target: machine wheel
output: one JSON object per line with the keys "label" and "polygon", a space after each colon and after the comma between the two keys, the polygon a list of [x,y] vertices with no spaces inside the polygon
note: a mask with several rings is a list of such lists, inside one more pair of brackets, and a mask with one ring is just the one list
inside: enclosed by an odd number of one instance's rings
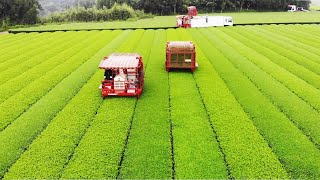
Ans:
{"label": "machine wheel", "polygon": [[104,91],[102,91],[102,94],[101,94],[104,100],[108,95],[108,93]]}

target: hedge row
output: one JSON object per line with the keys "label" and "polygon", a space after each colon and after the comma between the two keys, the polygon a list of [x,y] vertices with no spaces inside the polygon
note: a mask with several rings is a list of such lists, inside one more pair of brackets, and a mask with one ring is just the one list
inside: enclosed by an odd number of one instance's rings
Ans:
{"label": "hedge row", "polygon": [[[254,124],[244,111],[221,78],[219,76],[215,70],[216,67],[212,68],[208,63],[200,64],[199,70],[195,75],[202,95],[218,137],[219,139],[221,148],[225,155],[226,161],[230,170],[232,178],[241,179],[260,178],[264,179],[273,178],[288,178],[288,176],[282,165],[279,161],[257,129]],[[209,61],[218,61],[222,58],[218,50],[211,43],[216,41],[216,37],[211,33],[205,29],[198,30],[196,29],[190,29],[190,35],[192,35],[195,42],[197,42],[197,46],[201,48]],[[201,67],[209,69],[205,71],[201,71]],[[219,42],[219,47],[221,44],[221,48],[225,48],[225,46]],[[205,72],[205,73],[200,76],[200,72]],[[236,55],[237,59],[242,56]],[[233,55],[229,50],[228,54]],[[225,70],[230,71],[226,67]]]}
{"label": "hedge row", "polygon": [[[96,46],[94,42],[98,39],[101,38],[98,33],[91,32],[92,36],[86,39],[83,44],[80,44],[75,48],[70,51],[63,52],[59,54],[60,58],[69,57],[65,62],[57,66],[51,71],[50,71],[45,75],[34,81],[13,96],[12,96],[2,103],[0,105],[0,115],[2,118],[0,121],[0,131],[1,131],[25,111],[30,108],[30,106],[40,99],[42,97],[78,67],[87,60],[100,48],[105,44],[102,40],[97,43],[101,46]],[[88,47],[87,43],[90,44]]]}
{"label": "hedge row", "polygon": [[[81,140],[78,146],[75,150],[72,158],[66,167],[62,175],[62,178],[88,178],[88,179],[116,178],[118,172],[118,168],[127,135],[128,129],[130,125],[130,122],[136,101],[136,98],[114,98],[110,97],[104,100],[86,133]],[[117,50],[117,52],[131,52],[137,49],[137,46],[142,45],[147,48],[148,41],[146,41],[147,34],[143,29],[138,31],[134,31],[126,43],[123,43]],[[103,72],[99,71],[97,74],[101,79]],[[95,169],[91,169],[94,165]]]}
{"label": "hedge row", "polygon": [[38,36],[38,33],[29,33],[31,34],[24,33],[21,33],[17,34],[11,34],[1,35],[0,41],[0,45],[4,47],[0,49],[0,52],[6,52],[7,49],[13,49],[13,47],[11,46],[21,47],[21,42],[32,39]]}
{"label": "hedge row", "polygon": [[320,26],[318,25],[310,24],[312,25],[297,25],[292,27],[292,29],[294,29],[300,32],[304,32],[303,33],[307,31],[311,33],[312,35],[313,36],[317,38],[320,38],[320,35],[318,34]]}
{"label": "hedge row", "polygon": [[[282,26],[276,25],[270,25],[272,26],[267,26],[266,29],[267,30],[275,33],[288,38],[293,39],[299,42],[310,46],[315,47],[319,46],[320,42],[320,37],[315,36],[307,31],[304,32],[298,31],[291,27],[296,26],[294,25],[289,25],[289,27]],[[290,28],[290,33],[288,33],[288,28]]]}
{"label": "hedge row", "polygon": [[114,4],[110,9],[103,8],[99,9],[95,7],[90,8],[78,7],[74,7],[61,12],[55,12],[46,17],[42,18],[41,21],[45,23],[60,22],[78,22],[99,21],[103,21],[126,20],[130,18],[150,17],[151,15],[144,14],[144,12],[139,10],[136,10],[124,3],[121,4],[115,3]]}
{"label": "hedge row", "polygon": [[262,70],[284,85],[294,93],[309,104],[314,108],[320,112],[320,98],[313,98],[316,97],[320,97],[320,90],[307,83],[306,81],[302,80],[295,75],[289,72],[285,69],[272,62],[270,59],[274,59],[272,57],[268,58],[262,55],[253,49],[246,46],[246,41],[240,42],[235,39],[230,37],[226,34],[222,32],[217,29],[212,30],[213,34],[214,33],[231,47],[237,51],[257,66]]}
{"label": "hedge row", "polygon": [[[1,39],[4,40],[0,42],[1,46],[4,46],[0,50],[1,53],[5,52],[9,52],[19,49],[17,48],[22,48],[29,45],[29,43],[26,43],[34,39],[41,38],[49,35],[50,34],[46,33],[40,35],[39,33],[29,33],[31,34],[24,33],[18,34],[13,34],[1,35]],[[4,38],[2,37],[11,37],[9,38]],[[35,41],[33,42],[38,42],[36,41]],[[16,35],[18,36],[15,36]]]}
{"label": "hedge row", "polygon": [[268,37],[265,37],[264,34],[257,31],[255,31],[249,28],[237,27],[234,30],[238,33],[239,33],[251,39],[257,39],[261,45],[262,45],[269,48],[273,51],[287,58],[292,61],[293,61],[302,66],[310,70],[318,75],[320,75],[320,65],[312,60],[311,61],[311,57],[300,54],[300,50],[298,47],[294,47],[290,46],[290,50],[287,46],[283,45],[277,43],[280,42],[276,39],[268,39]]}
{"label": "hedge row", "polygon": [[145,68],[145,82],[144,91],[136,106],[129,138],[127,148],[125,151],[124,158],[119,176],[119,178],[129,179],[144,178],[167,179],[171,178],[172,172],[171,147],[170,140],[170,126],[168,112],[168,106],[169,102],[168,97],[168,87],[167,74],[163,67],[164,63],[164,52],[166,35],[165,30],[156,30],[154,33],[154,37],[150,39],[148,51],[149,57],[148,63]]}
{"label": "hedge row", "polygon": [[320,121],[318,121],[320,115],[317,111],[304,101],[297,96],[290,90],[261,69],[244,57],[238,52],[232,48],[217,36],[213,35],[211,31],[201,31],[208,36],[208,40],[220,50],[230,61],[260,89],[262,93],[266,96],[292,120],[304,133],[306,135],[313,140],[316,145],[319,145],[320,140],[319,131],[320,125]]}
{"label": "hedge row", "polygon": [[[283,36],[287,38],[291,38],[291,39],[299,42],[303,44],[313,46],[313,47],[317,46],[319,41],[320,41],[320,35],[316,33],[319,29],[319,24],[304,24],[306,25],[300,24],[293,24],[286,26],[282,25],[276,26],[278,25],[273,25],[266,27],[267,30]],[[289,28],[293,31],[290,33],[285,33],[283,32],[287,29]],[[275,28],[278,28],[279,26],[279,31],[274,31]]]}
{"label": "hedge row", "polygon": [[[173,125],[174,149],[176,178],[182,179],[199,178],[205,178],[212,179],[212,178],[225,179],[229,177],[224,163],[223,156],[220,150],[214,133],[210,124],[206,110],[203,104],[197,88],[195,79],[190,71],[184,72],[170,72],[169,77],[171,104],[171,117]],[[167,31],[167,39],[172,41],[177,40],[191,40],[189,35],[182,29],[177,30]]]}
{"label": "hedge row", "polygon": [[295,52],[306,59],[307,59],[307,62],[311,60],[311,61],[315,62],[319,67],[319,62],[320,62],[319,58],[320,52],[316,47],[305,45],[289,38],[286,38],[275,33],[270,32],[262,29],[260,28],[255,27],[251,26],[253,27],[248,27],[248,31],[252,30],[260,36],[266,39],[270,40],[274,43],[281,46],[286,48],[288,50]]}
{"label": "hedge row", "polygon": [[[61,41],[54,41],[54,43],[49,45],[55,46],[51,50],[34,56],[28,60],[17,65],[1,73],[0,74],[1,78],[0,83],[2,83],[0,86],[0,94],[3,94],[0,98],[0,103],[1,103],[19,91],[27,86],[35,80],[41,77],[60,64],[65,62],[66,59],[77,53],[77,52],[72,49],[78,47],[76,42],[80,41],[84,41],[87,36],[87,33],[79,33],[79,35],[76,39],[71,33],[66,33],[65,38],[61,38]],[[73,52],[66,56],[66,52]]]}
{"label": "hedge row", "polygon": [[[9,171],[4,177],[9,179],[22,177],[35,178],[59,178],[63,172],[64,167],[67,166],[68,161],[73,155],[74,150],[77,146],[96,115],[96,113],[102,101],[101,94],[98,88],[102,75],[101,71],[97,71],[79,92],[57,115],[43,132],[34,141],[29,148],[9,170]],[[140,40],[133,36],[134,43],[131,43],[131,47]],[[134,32],[130,33],[127,37],[134,34]],[[50,141],[50,146],[45,145]],[[131,38],[128,38],[128,42],[130,43]]]}
{"label": "hedge row", "polygon": [[[13,35],[15,34],[2,34],[1,38],[0,39],[0,43],[1,45],[6,43],[7,42],[11,42],[13,39],[13,41],[16,40],[20,40],[18,39],[20,38],[16,38],[16,36]],[[20,34],[21,37],[23,34]],[[17,36],[18,37],[20,36]]]}
{"label": "hedge row", "polygon": [[102,57],[104,57],[106,52],[112,52],[114,48],[119,46],[128,35],[128,32],[120,33],[123,31],[114,31],[110,34],[106,31],[109,35],[103,40],[109,43],[76,70],[63,80],[42,98],[33,105],[28,111],[23,114],[4,130],[0,134],[0,146],[2,147],[0,150],[0,177],[3,177],[8,168],[14,163],[33,141],[46,127],[57,114],[57,113],[61,111],[78,92],[81,88],[96,71],[97,69],[97,64]]}
{"label": "hedge row", "polygon": [[[220,52],[216,51],[213,53],[214,59],[220,59],[217,61],[211,60],[212,65],[213,65],[234,95],[252,120],[257,128],[272,148],[273,152],[277,155],[280,161],[293,179],[312,179],[320,176],[320,152],[317,148],[295,125],[291,120],[267,98],[260,91],[258,87],[257,87],[246,77],[225,57]],[[241,40],[240,36],[234,35],[235,39],[245,43],[249,42],[246,40]],[[258,45],[255,47],[261,49]],[[253,98],[247,98],[249,97],[255,97]]]}
{"label": "hedge row", "polygon": [[306,54],[310,54],[311,57],[315,57],[317,59],[314,59],[316,63],[317,62],[320,63],[319,56],[320,56],[320,52],[318,48],[316,47],[319,45],[313,42],[316,42],[316,39],[315,39],[311,42],[303,38],[299,38],[296,36],[293,37],[291,33],[288,33],[282,34],[278,31],[271,31],[271,28],[272,26],[264,28],[259,27],[255,27],[253,28],[264,33],[267,35],[271,36],[274,38],[276,38],[282,42],[284,42],[287,44],[294,45],[292,46],[297,47],[297,45],[300,49],[299,53]]}
{"label": "hedge row", "polygon": [[253,49],[257,52],[266,57],[273,62],[297,76],[310,84],[318,89],[320,89],[320,76],[306,68],[301,65],[300,65],[295,62],[290,60],[290,58],[284,56],[278,53],[273,51],[270,47],[272,47],[273,43],[271,42],[265,41],[264,39],[256,37],[254,41],[252,39],[245,36],[244,36],[238,28],[234,28],[233,30],[229,29],[223,29],[222,31],[226,33],[230,36],[238,40],[238,41],[245,42],[246,46],[247,46]]}
{"label": "hedge row", "polygon": [[[16,58],[20,56],[24,56],[25,58],[29,58],[28,57],[23,55],[26,53],[30,53],[30,51],[37,51],[37,48],[41,47],[41,45],[45,45],[46,44],[45,40],[50,37],[52,38],[54,37],[49,34],[51,33],[43,33],[45,34],[34,35],[36,34],[31,34],[22,42],[20,42],[11,46],[9,44],[5,50],[3,50],[2,55],[0,58],[0,70],[2,71],[11,66],[15,65],[15,63],[10,61],[12,60],[10,59]],[[56,36],[57,36],[62,33],[58,32],[57,31]],[[42,51],[41,51],[39,52],[44,52]]]}
{"label": "hedge row", "polygon": [[[49,41],[43,44],[36,44],[38,43],[33,44],[31,48],[35,50],[32,50],[26,49],[26,51],[22,50],[18,52],[12,52],[15,54],[20,54],[20,55],[10,58],[6,61],[0,64],[0,71],[1,69],[0,76],[2,77],[0,81],[1,84],[16,76],[25,72],[34,66],[35,66],[42,62],[47,60],[46,58],[42,59],[39,59],[36,57],[44,55],[51,52],[42,48],[52,48],[51,46],[56,47],[57,46],[67,42],[63,40],[67,40],[71,37],[65,36],[61,33],[57,34],[54,34],[51,38],[49,35],[48,40]],[[47,37],[46,39],[38,40],[41,41],[46,41]],[[39,45],[43,47],[38,50]],[[59,41],[55,41],[56,39],[60,39]]]}

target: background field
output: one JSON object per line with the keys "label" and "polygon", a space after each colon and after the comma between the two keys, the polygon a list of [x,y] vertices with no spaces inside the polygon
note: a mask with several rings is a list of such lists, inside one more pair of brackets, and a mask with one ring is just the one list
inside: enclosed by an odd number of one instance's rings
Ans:
{"label": "background field", "polygon": [[[43,25],[24,28],[12,29],[13,31],[17,31],[24,30],[22,31],[51,30],[66,30],[89,29],[112,29],[135,28],[144,28],[167,27],[175,27],[175,16],[157,16],[150,19],[144,19],[135,21],[101,22],[72,23],[52,24]],[[320,22],[320,12],[314,11],[310,12],[268,12],[258,13],[254,12],[240,13],[221,13],[213,14],[211,15],[224,16],[233,16],[235,25],[236,24],[261,23],[283,23],[306,22]]]}
{"label": "background field", "polygon": [[[243,179],[256,178],[263,179],[274,178],[315,179],[320,177],[320,99],[320,25],[269,25],[267,26],[253,26],[195,29],[139,30],[117,30],[70,32],[5,34],[0,37],[0,178],[8,179],[17,178],[156,178],[212,178],[225,179],[230,178]],[[145,66],[145,89],[140,99],[130,98],[112,98],[102,99],[98,87],[103,77],[103,72],[97,69],[100,59],[112,52],[137,52],[143,55]],[[193,73],[186,71],[176,71],[168,73],[164,69],[165,43],[169,40],[191,40],[196,43],[199,68]]]}
{"label": "background field", "polygon": [[318,5],[312,5],[310,6],[310,10],[315,11],[320,11],[320,4],[316,4]]}

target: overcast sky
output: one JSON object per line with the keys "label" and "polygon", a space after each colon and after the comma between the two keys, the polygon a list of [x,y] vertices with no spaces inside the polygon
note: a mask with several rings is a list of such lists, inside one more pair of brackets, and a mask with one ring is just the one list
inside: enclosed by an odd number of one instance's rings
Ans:
{"label": "overcast sky", "polygon": [[312,0],[310,1],[314,4],[316,4],[320,5],[320,0]]}

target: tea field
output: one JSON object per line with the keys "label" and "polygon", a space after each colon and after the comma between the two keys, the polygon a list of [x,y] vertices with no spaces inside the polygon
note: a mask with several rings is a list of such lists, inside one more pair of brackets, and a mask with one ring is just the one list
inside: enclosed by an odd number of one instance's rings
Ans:
{"label": "tea field", "polygon": [[[218,28],[183,29],[78,31],[69,32],[0,34],[0,179],[77,179],[81,178],[92,179],[101,178],[149,179],[316,179],[320,177],[320,25],[266,25],[262,26],[242,26]],[[97,69],[101,59],[112,52],[137,52],[142,55],[145,66],[145,82],[144,91],[140,99],[121,97],[109,97],[104,100],[98,87],[103,77],[103,71]],[[174,71],[167,73],[164,66],[166,40],[189,40],[195,42],[199,67],[193,74],[188,71]]]}

